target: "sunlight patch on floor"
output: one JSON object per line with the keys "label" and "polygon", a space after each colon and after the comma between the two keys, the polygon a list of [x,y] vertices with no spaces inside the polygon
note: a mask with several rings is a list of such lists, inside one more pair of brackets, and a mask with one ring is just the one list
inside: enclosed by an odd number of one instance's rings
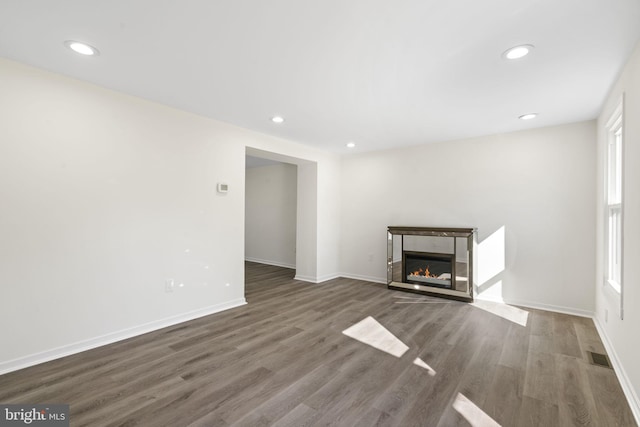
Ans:
{"label": "sunlight patch on floor", "polygon": [[527,325],[529,312],[514,306],[506,305],[508,304],[489,301],[481,300],[477,300],[469,305],[471,305],[495,315],[524,327]]}
{"label": "sunlight patch on floor", "polygon": [[399,358],[410,348],[405,344],[372,317],[368,317],[341,332],[345,335]]}
{"label": "sunlight patch on floor", "polygon": [[467,420],[472,427],[501,427],[500,425],[470,400],[459,392],[452,406],[459,413]]}
{"label": "sunlight patch on floor", "polygon": [[416,358],[413,362],[413,364],[427,370],[429,375],[431,376],[435,376],[436,375],[436,371],[432,368],[420,358]]}

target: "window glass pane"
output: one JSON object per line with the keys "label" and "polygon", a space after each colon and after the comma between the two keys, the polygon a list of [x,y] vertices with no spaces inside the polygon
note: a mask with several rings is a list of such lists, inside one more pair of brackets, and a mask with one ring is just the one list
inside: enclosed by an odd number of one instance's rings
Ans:
{"label": "window glass pane", "polygon": [[622,272],[621,268],[622,262],[622,145],[623,141],[622,122],[622,112],[620,108],[608,126],[608,141],[605,176],[606,180],[605,193],[606,205],[606,217],[605,224],[606,228],[605,257],[605,268],[606,280],[616,291],[621,292]]}
{"label": "window glass pane", "polygon": [[619,203],[621,202],[621,182],[622,176],[621,171],[622,167],[622,153],[621,147],[622,139],[621,128],[618,128],[610,139],[607,156],[607,166],[608,172],[607,176],[608,186],[607,202],[610,204]]}
{"label": "window glass pane", "polygon": [[613,253],[611,259],[611,263],[613,266],[613,270],[610,278],[616,283],[620,283],[621,276],[622,256],[622,240],[620,234],[622,230],[622,221],[620,221],[620,209],[614,209],[611,214],[613,221],[612,239],[613,249]]}
{"label": "window glass pane", "polygon": [[622,189],[622,129],[619,127],[615,134],[615,163],[614,167],[615,171],[615,184],[614,199],[613,203],[621,203]]}

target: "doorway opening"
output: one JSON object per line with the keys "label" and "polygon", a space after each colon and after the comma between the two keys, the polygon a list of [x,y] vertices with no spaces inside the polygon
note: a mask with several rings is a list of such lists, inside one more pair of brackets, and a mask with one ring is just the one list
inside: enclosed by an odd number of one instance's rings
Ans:
{"label": "doorway opening", "polygon": [[297,199],[297,165],[253,156],[246,154],[245,185],[245,261],[296,269]]}
{"label": "doorway opening", "polygon": [[275,266],[291,268],[294,279],[315,283],[317,274],[317,201],[318,195],[317,166],[316,162],[252,148],[246,146],[245,205],[245,260]]}

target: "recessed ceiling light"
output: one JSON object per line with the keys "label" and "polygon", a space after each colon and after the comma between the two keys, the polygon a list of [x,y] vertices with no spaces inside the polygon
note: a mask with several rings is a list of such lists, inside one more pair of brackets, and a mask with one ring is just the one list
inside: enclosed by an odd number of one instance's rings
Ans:
{"label": "recessed ceiling light", "polygon": [[271,121],[275,123],[280,124],[284,122],[284,118],[280,116],[275,116],[271,118]]}
{"label": "recessed ceiling light", "polygon": [[67,47],[75,52],[83,55],[90,56],[99,55],[99,50],[94,47],[85,43],[80,42],[76,41],[68,40],[64,42]]}
{"label": "recessed ceiling light", "polygon": [[513,47],[509,49],[502,54],[502,57],[509,60],[522,58],[530,53],[534,46],[526,44],[527,45],[521,45]]}
{"label": "recessed ceiling light", "polygon": [[519,116],[519,119],[524,120],[528,120],[536,118],[538,114],[536,113],[529,113],[527,114],[526,114]]}
{"label": "recessed ceiling light", "polygon": [[357,145],[353,142],[350,142],[346,144],[346,147],[349,148],[353,148]]}

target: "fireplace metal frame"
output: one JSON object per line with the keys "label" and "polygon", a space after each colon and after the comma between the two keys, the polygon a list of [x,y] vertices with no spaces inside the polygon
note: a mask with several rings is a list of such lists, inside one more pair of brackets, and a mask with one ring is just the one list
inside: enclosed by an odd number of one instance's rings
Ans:
{"label": "fireplace metal frame", "polygon": [[[475,251],[477,244],[477,228],[414,227],[402,226],[389,226],[387,232],[388,245],[387,250],[387,282],[388,288],[436,296],[468,302],[472,302],[474,297],[474,290],[477,286],[475,262]],[[448,238],[453,239],[453,254],[443,253],[406,251],[412,253],[436,256],[441,255],[452,256],[452,271],[451,288],[432,286],[427,283],[407,283],[405,271],[405,245],[404,240],[405,236],[426,236]],[[467,272],[467,290],[458,290],[457,261],[456,256],[458,252],[457,239],[464,238],[467,246],[460,250],[466,250]],[[402,257],[400,281],[394,279],[394,267],[394,253],[394,241],[393,236],[401,236],[400,240]]]}

